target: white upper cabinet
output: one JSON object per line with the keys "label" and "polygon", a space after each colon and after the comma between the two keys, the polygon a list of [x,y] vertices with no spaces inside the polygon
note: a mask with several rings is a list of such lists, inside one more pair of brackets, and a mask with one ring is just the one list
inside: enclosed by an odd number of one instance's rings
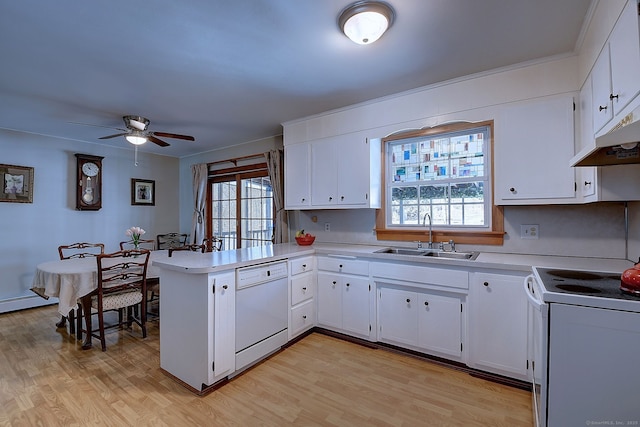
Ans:
{"label": "white upper cabinet", "polygon": [[348,134],[285,146],[285,204],[287,209],[313,209],[376,208],[380,207],[381,178],[381,157],[379,140],[370,140],[361,134]]}
{"label": "white upper cabinet", "polygon": [[568,163],[574,154],[574,111],[573,96],[558,96],[516,103],[505,106],[500,113],[495,125],[494,146],[494,187],[496,205],[507,205],[576,203],[575,194],[575,173]]}
{"label": "white upper cabinet", "polygon": [[610,50],[612,98],[614,116],[618,115],[638,93],[640,88],[640,47],[639,17],[637,0],[630,0],[625,7],[610,37],[609,46]]}
{"label": "white upper cabinet", "polygon": [[285,209],[303,209],[310,206],[311,202],[310,183],[310,158],[311,148],[309,144],[295,144],[284,147],[285,162],[285,166],[284,170],[285,178],[284,186],[285,190]]}
{"label": "white upper cabinet", "polygon": [[623,10],[609,38],[592,69],[591,77],[593,92],[593,105],[592,103],[594,133],[597,133],[610,123],[612,118],[617,117],[622,111],[636,96],[640,90],[640,42],[639,19],[637,0],[630,0]]}
{"label": "white upper cabinet", "polygon": [[612,93],[611,84],[610,53],[609,45],[607,44],[598,58],[592,70],[591,76],[592,92],[593,96],[592,101],[593,128],[592,133],[599,131],[607,123],[613,118],[613,112],[612,103],[610,97]]}

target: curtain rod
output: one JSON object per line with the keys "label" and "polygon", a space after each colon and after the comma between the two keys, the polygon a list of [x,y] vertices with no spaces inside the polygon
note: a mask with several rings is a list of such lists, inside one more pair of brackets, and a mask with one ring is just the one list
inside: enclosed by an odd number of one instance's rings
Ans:
{"label": "curtain rod", "polygon": [[243,160],[255,159],[260,158],[264,159],[264,154],[256,154],[252,155],[249,155],[230,159],[212,162],[207,163],[207,166],[210,166],[223,163],[233,163],[236,167],[238,161]]}

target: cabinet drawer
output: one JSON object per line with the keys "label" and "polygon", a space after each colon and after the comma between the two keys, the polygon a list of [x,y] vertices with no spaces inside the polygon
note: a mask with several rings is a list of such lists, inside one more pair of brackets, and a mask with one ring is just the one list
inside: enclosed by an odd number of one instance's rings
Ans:
{"label": "cabinet drawer", "polygon": [[349,274],[363,275],[368,276],[369,272],[369,263],[366,261],[345,258],[321,257],[318,260],[318,269],[321,270]]}
{"label": "cabinet drawer", "polygon": [[303,331],[308,329],[314,326],[315,322],[315,303],[311,300],[291,310],[291,335],[292,337]]}
{"label": "cabinet drawer", "polygon": [[372,263],[371,268],[371,273],[374,279],[381,278],[385,278],[403,282],[412,282],[418,284],[433,285],[464,289],[469,289],[469,273],[464,270],[459,270],[429,267],[417,265],[402,264]]}
{"label": "cabinet drawer", "polygon": [[314,266],[314,260],[311,256],[309,257],[305,257],[293,259],[289,261],[290,267],[290,272],[291,276],[292,276],[313,270]]}
{"label": "cabinet drawer", "polygon": [[307,274],[295,277],[291,279],[291,305],[293,306],[299,303],[308,299],[313,298],[314,294],[314,274]]}

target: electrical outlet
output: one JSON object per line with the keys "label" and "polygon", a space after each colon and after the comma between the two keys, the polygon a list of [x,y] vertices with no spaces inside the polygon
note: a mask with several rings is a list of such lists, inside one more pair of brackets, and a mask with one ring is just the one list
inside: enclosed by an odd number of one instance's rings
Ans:
{"label": "electrical outlet", "polygon": [[524,239],[538,239],[539,237],[539,225],[535,224],[525,224],[521,225],[521,238]]}
{"label": "electrical outlet", "polygon": [[324,224],[324,231],[326,232],[330,232],[330,222],[329,224],[328,222]]}

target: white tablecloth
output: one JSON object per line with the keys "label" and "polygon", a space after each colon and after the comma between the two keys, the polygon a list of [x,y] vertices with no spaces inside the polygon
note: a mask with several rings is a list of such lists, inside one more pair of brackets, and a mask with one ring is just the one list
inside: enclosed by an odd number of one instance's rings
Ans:
{"label": "white tablecloth", "polygon": [[[97,288],[97,261],[95,257],[88,257],[53,261],[42,263],[37,266],[31,290],[44,297],[55,297],[59,298],[58,311],[62,316],[67,316],[70,310],[77,308],[77,300]],[[152,251],[150,257],[147,270],[147,278],[160,276],[157,267],[152,266],[151,260],[155,258],[166,257],[167,250],[161,251]]]}

